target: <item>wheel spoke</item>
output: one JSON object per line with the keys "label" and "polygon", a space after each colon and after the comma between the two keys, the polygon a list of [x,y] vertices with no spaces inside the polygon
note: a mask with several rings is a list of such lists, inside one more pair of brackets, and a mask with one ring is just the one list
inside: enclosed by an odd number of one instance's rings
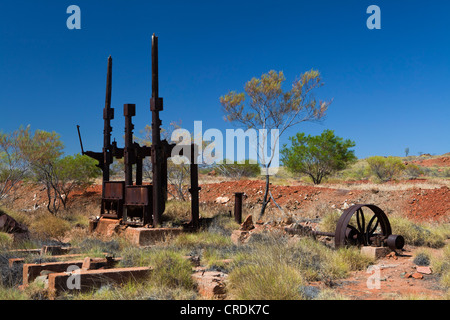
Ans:
{"label": "wheel spoke", "polygon": [[379,224],[379,219],[377,218],[375,225],[369,232],[369,235],[372,236],[376,230]]}
{"label": "wheel spoke", "polygon": [[[368,224],[365,236],[368,243],[370,242],[370,237],[372,236],[378,225],[379,219],[378,221],[378,217],[374,214],[370,220]],[[376,221],[375,226],[371,229],[372,224],[375,219],[376,219]]]}
{"label": "wheel spoke", "polygon": [[365,227],[365,223],[364,216],[362,210],[363,209],[358,209],[357,212],[356,216],[357,220],[358,230],[360,234],[364,234]]}

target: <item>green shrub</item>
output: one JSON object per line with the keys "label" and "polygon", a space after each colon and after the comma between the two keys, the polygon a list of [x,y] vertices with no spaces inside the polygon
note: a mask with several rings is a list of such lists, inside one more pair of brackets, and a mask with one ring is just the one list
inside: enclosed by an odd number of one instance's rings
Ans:
{"label": "green shrub", "polygon": [[430,253],[428,251],[424,250],[418,250],[414,255],[413,263],[419,266],[426,266],[430,265],[431,257]]}
{"label": "green shrub", "polygon": [[417,178],[425,172],[417,165],[412,163],[410,163],[406,165],[404,170],[403,172],[403,176],[407,179],[413,179]]}
{"label": "green shrub", "polygon": [[381,156],[374,156],[366,159],[368,167],[368,171],[378,179],[383,182],[391,180],[397,177],[402,173],[405,168],[405,166],[400,158],[390,156],[386,158]]}
{"label": "green shrub", "polygon": [[321,135],[316,136],[306,135],[303,133],[298,133],[288,139],[291,141],[291,148],[284,144],[281,152],[283,164],[292,172],[298,174],[303,174],[309,176],[312,180],[314,184],[320,184],[323,179],[338,171],[341,171],[357,160],[353,150],[349,150],[355,146],[355,142],[334,135],[334,131],[330,130],[324,130]]}

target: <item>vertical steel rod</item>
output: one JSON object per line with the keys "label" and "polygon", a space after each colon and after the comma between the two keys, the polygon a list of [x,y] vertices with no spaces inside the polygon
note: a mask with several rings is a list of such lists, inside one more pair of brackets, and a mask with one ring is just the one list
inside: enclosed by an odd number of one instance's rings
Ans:
{"label": "vertical steel rod", "polygon": [[198,166],[197,161],[198,153],[198,149],[197,145],[193,144],[191,146],[190,173],[190,180],[191,186],[189,190],[191,194],[191,213],[192,217],[191,224],[194,229],[197,229],[199,225],[199,190],[201,189],[198,184]]}
{"label": "vertical steel rod", "polygon": [[124,154],[125,176],[125,185],[129,186],[133,185],[133,166],[134,162],[135,155],[134,157],[133,138],[133,130],[134,126],[132,123],[132,118],[135,114],[135,104],[124,104],[125,128],[125,143]]}
{"label": "vertical steel rod", "polygon": [[105,107],[103,112],[104,126],[103,156],[103,182],[109,181],[110,175],[110,165],[112,162],[112,158],[110,150],[111,144],[111,136],[112,128],[110,122],[114,117],[114,109],[111,108],[112,77],[112,58],[111,56],[108,57],[107,74],[106,91],[105,102]]}
{"label": "vertical steel rod", "polygon": [[153,203],[152,207],[153,215],[153,226],[156,227],[160,225],[160,217],[163,206],[161,202],[163,198],[160,196],[162,192],[162,178],[161,173],[162,151],[160,133],[160,129],[161,121],[159,117],[159,111],[162,110],[162,99],[159,98],[158,60],[158,38],[153,33],[152,40],[152,96],[150,104],[152,115],[152,146],[151,153],[153,182],[152,180],[153,188]]}
{"label": "vertical steel rod", "polygon": [[242,204],[243,194],[245,193],[240,192],[236,192],[235,195],[235,200],[234,215],[235,221],[240,224],[242,223]]}

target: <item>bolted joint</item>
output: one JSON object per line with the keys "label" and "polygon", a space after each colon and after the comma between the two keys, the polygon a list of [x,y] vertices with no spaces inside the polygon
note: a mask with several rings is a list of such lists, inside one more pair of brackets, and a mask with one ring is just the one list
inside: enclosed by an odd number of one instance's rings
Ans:
{"label": "bolted joint", "polygon": [[136,112],[136,105],[134,104],[124,104],[124,116],[131,116],[131,117],[135,116]]}
{"label": "bolted joint", "polygon": [[162,111],[163,109],[163,98],[159,97],[155,98],[156,97],[152,97],[150,100],[150,110],[153,111]]}

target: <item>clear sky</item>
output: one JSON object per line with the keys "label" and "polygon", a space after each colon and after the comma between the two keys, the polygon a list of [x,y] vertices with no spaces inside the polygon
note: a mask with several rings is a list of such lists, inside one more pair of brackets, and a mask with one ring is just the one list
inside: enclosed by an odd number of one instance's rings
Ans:
{"label": "clear sky", "polygon": [[[160,97],[164,97],[163,126],[172,121],[181,121],[184,128],[192,131],[194,120],[203,120],[203,129],[216,128],[223,130],[234,127],[223,120],[219,97],[231,90],[242,91],[245,82],[271,70],[283,71],[287,79],[286,89],[299,74],[314,68],[321,72],[325,85],[315,93],[320,100],[333,99],[325,120],[320,123],[303,124],[290,131],[282,138],[282,142],[299,131],[316,135],[327,129],[334,130],[336,135],[356,141],[355,154],[360,158],[376,155],[403,156],[407,146],[413,156],[419,153],[442,154],[450,151],[450,1],[353,0],[331,1],[242,0],[212,1],[145,1],[131,0],[95,1],[5,0],[0,2],[0,131],[13,131],[21,125],[31,125],[32,130],[40,129],[59,133],[69,155],[80,151],[76,126],[80,124],[85,150],[101,151],[103,126],[102,111],[104,107],[107,59],[110,54],[113,58],[112,105],[115,109],[115,118],[112,122],[113,136],[123,146],[124,123],[123,103],[136,103],[137,116],[133,118],[136,134],[151,122],[149,99],[151,95],[151,36],[154,32],[159,38]],[[68,5],[77,4],[81,10],[81,30],[69,30],[66,25]],[[366,25],[368,5],[377,4],[381,10],[381,29],[369,30]]]}

